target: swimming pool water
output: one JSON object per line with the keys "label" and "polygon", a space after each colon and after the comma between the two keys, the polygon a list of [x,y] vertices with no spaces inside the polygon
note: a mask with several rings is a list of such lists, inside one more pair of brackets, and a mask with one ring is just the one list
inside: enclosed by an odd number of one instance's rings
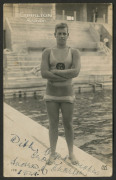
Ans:
{"label": "swimming pool water", "polygon": [[[113,131],[112,124],[112,91],[110,90],[102,90],[104,91],[100,91],[93,93],[86,93],[76,94],[76,99],[73,118],[74,134],[74,144],[86,152],[90,154],[110,166],[112,166],[112,129]],[[43,97],[41,95],[36,97],[18,98],[6,99],[5,102],[29,117],[47,128],[49,128],[49,124],[45,104],[43,100]],[[63,137],[65,136],[64,131],[61,114],[60,113],[59,130],[59,135]]]}

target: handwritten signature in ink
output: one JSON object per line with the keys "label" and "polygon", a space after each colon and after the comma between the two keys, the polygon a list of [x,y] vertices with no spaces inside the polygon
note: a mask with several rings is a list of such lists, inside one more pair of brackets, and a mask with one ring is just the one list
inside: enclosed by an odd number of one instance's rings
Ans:
{"label": "handwritten signature in ink", "polygon": [[[20,175],[22,175],[21,174],[25,176],[27,175],[34,176],[39,176],[42,172],[42,175],[44,175],[48,174],[48,170],[46,166],[47,157],[46,156],[50,154],[50,148],[47,148],[44,153],[43,151],[44,156],[40,156],[38,148],[35,148],[35,146],[34,142],[30,142],[30,141],[26,139],[22,140],[17,134],[11,134],[12,137],[10,141],[14,144],[15,144],[20,148],[24,149],[28,148],[32,153],[30,157],[31,159],[35,159],[41,162],[45,162],[45,163],[41,168],[38,164],[32,163],[28,162],[30,161],[22,162],[20,162],[20,158],[19,157],[15,157],[12,161],[11,159],[11,165],[21,168],[18,172],[17,174]],[[95,170],[96,169],[92,166],[85,166],[84,164],[78,163],[75,167],[75,168],[70,167],[68,168],[64,168],[63,164],[61,164],[67,160],[67,156],[63,158],[62,158],[60,154],[57,153],[56,160],[57,158],[57,162],[54,162],[50,170],[51,172],[55,172],[56,171],[61,172],[72,175],[78,175],[80,174],[84,176],[87,176],[88,171],[89,172],[95,175],[99,175],[99,172]],[[31,169],[29,170],[30,171],[22,169],[25,167]],[[78,168],[80,169],[82,170],[78,170]],[[31,170],[35,170],[34,172]],[[39,164],[41,164],[40,162]]]}

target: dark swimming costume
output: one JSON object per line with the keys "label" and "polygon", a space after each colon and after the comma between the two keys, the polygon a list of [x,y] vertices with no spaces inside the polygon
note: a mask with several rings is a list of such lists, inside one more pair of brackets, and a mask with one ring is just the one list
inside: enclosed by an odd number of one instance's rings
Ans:
{"label": "dark swimming costume", "polygon": [[[73,103],[75,99],[75,96],[73,90],[72,77],[71,79],[67,79],[66,81],[61,82],[57,82],[53,81],[55,82],[49,80],[47,81],[46,94],[44,96],[45,101],[51,101],[64,102],[68,102]],[[59,69],[71,69],[72,61],[72,57],[71,48],[69,48],[68,53],[66,57],[66,58],[61,61],[57,60],[53,52],[53,49],[51,49],[49,67],[50,65],[50,70]]]}

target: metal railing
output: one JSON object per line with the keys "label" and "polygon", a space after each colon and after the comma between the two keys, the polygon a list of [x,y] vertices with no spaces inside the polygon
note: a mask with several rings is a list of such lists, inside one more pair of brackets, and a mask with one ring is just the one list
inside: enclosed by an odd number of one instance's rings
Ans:
{"label": "metal railing", "polygon": [[99,42],[98,46],[101,52],[103,52],[107,55],[112,55],[112,50],[107,47],[103,42]]}

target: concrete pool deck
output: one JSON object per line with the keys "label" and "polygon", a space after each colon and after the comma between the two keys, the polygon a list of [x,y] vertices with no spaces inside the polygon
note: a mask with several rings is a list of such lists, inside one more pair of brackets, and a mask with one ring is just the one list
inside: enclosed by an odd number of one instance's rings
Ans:
{"label": "concrete pool deck", "polygon": [[66,143],[65,139],[59,136],[58,140],[57,149],[57,157],[55,161],[52,165],[46,165],[46,161],[49,156],[49,142],[48,129],[47,129],[28,117],[13,108],[5,103],[4,104],[4,160],[4,177],[107,177],[112,176],[112,168],[90,155],[80,149],[76,146],[74,146],[74,152],[77,159],[79,163],[75,166],[71,164],[68,158],[68,152]]}

